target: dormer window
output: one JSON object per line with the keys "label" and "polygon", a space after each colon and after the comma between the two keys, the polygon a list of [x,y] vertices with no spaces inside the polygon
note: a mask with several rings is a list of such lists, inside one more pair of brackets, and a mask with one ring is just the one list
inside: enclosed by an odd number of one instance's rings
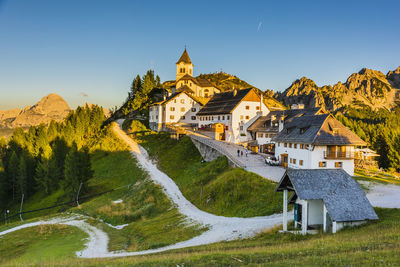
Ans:
{"label": "dormer window", "polygon": [[304,128],[300,128],[300,134],[303,134],[307,131],[308,127],[302,127]]}

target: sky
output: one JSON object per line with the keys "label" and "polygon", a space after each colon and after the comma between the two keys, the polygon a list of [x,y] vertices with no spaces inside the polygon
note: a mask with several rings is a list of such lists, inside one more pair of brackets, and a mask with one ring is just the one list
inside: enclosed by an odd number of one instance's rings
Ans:
{"label": "sky", "polygon": [[284,90],[295,80],[304,76],[314,80],[318,86],[345,81],[349,75],[365,67],[379,70],[385,73],[400,66],[400,1],[189,1],[57,0],[0,0],[0,109],[19,108],[33,104],[49,93],[58,93],[74,108],[86,102],[95,103],[108,108],[121,105],[127,95],[132,79],[138,74],[142,75],[150,68],[164,80],[175,80],[176,68],[175,64],[186,46],[194,66],[194,75],[222,71],[234,75],[261,89]]}

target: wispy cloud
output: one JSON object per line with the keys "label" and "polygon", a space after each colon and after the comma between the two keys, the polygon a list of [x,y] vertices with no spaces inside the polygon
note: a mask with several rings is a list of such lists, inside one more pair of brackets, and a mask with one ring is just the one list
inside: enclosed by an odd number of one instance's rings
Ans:
{"label": "wispy cloud", "polygon": [[262,22],[260,21],[257,28],[257,31],[261,31],[260,30],[262,26]]}
{"label": "wispy cloud", "polygon": [[86,93],[82,92],[79,94],[83,97],[88,97],[88,95]]}

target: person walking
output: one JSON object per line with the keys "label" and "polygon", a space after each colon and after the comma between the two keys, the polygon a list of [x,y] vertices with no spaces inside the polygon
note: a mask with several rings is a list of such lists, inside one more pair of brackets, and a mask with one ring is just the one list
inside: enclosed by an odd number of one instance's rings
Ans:
{"label": "person walking", "polygon": [[241,158],[243,155],[243,151],[241,151]]}
{"label": "person walking", "polygon": [[246,158],[248,155],[248,150],[246,148],[245,152]]}
{"label": "person walking", "polygon": [[238,158],[240,155],[240,150],[238,148],[237,152]]}

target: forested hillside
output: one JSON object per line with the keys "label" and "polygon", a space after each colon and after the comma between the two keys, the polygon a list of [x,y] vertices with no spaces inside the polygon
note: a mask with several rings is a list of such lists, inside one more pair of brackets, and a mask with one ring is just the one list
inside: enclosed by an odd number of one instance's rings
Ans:
{"label": "forested hillside", "polygon": [[38,192],[48,195],[60,189],[65,199],[73,199],[82,183],[81,193],[85,193],[87,189],[87,181],[93,176],[89,152],[97,149],[108,150],[117,146],[117,141],[111,133],[110,127],[101,128],[104,120],[103,109],[97,106],[90,107],[78,107],[75,111],[71,111],[63,122],[52,121],[48,126],[44,124],[30,128],[26,131],[17,127],[8,143],[4,141],[0,142],[0,157],[1,161],[0,178],[0,209],[12,206],[15,203],[19,203],[23,194],[26,201]]}

